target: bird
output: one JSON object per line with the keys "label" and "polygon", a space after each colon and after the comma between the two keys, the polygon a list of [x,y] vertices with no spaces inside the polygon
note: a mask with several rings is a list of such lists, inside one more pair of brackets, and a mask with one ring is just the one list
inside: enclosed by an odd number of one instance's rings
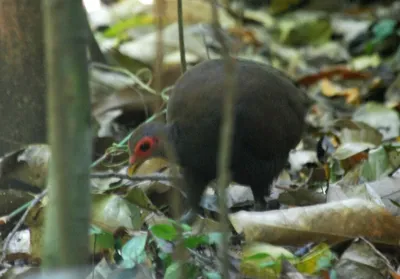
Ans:
{"label": "bird", "polygon": [[[300,141],[305,127],[305,117],[308,106],[307,95],[286,74],[267,64],[247,59],[234,58],[234,83],[236,94],[233,110],[233,132],[231,150],[231,159],[229,167],[233,181],[251,188],[255,200],[254,210],[262,210],[268,207],[264,197],[269,195],[272,182],[285,167],[290,150],[294,149]],[[167,150],[172,150],[179,166],[186,186],[189,209],[179,221],[191,224],[199,212],[202,195],[207,185],[216,178],[220,131],[222,119],[223,104],[226,92],[224,59],[218,58],[200,62],[186,71],[175,83],[167,104],[166,123],[156,122],[148,122],[138,127],[128,140],[129,164],[128,172],[133,173],[135,169],[148,159],[155,157],[167,158]]]}

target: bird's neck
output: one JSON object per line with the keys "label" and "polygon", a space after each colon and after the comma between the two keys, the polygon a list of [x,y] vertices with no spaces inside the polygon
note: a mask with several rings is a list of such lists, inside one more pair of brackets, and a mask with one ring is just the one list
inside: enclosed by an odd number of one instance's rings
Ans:
{"label": "bird's neck", "polygon": [[177,126],[173,124],[166,124],[163,129],[162,134],[163,134],[162,145],[162,153],[163,157],[168,158],[169,160],[178,162],[179,160],[177,152],[177,147],[179,136],[178,137],[179,134]]}

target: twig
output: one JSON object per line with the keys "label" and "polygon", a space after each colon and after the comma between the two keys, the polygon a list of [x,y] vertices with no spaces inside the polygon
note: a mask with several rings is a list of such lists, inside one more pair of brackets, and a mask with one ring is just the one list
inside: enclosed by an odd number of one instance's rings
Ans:
{"label": "twig", "polygon": [[154,67],[155,87],[155,91],[159,94],[162,90],[162,80],[161,80],[163,64],[164,53],[163,48],[164,48],[163,41],[163,18],[165,7],[165,0],[156,0],[154,3],[154,7],[155,11],[154,11],[156,26],[156,57]]}
{"label": "twig", "polygon": [[156,175],[136,176],[129,176],[124,174],[116,173],[104,172],[106,173],[94,173],[90,174],[91,179],[92,178],[115,178],[124,179],[136,182],[137,181],[142,181],[146,180],[153,181],[170,181],[176,179],[176,177],[167,176],[163,175]]}
{"label": "twig", "polygon": [[89,22],[88,14],[85,11],[85,15],[84,17],[86,28],[88,29],[89,37],[89,41],[88,48],[90,55],[91,60],[94,61],[105,64],[110,64],[109,60],[104,54],[101,50],[99,45],[94,35]]}
{"label": "twig", "polygon": [[135,75],[130,72],[127,70],[119,67],[111,66],[96,62],[93,62],[89,65],[92,67],[111,71],[118,72],[125,75],[131,79],[135,82],[143,89],[152,94],[157,94],[156,91],[146,84]]}
{"label": "twig", "polygon": [[228,231],[229,230],[227,213],[228,214],[225,195],[225,189],[228,185],[231,179],[231,174],[229,168],[231,157],[231,152],[233,129],[233,119],[235,94],[234,79],[234,72],[235,66],[233,60],[230,56],[228,47],[221,32],[221,28],[219,23],[217,5],[216,0],[211,0],[212,14],[212,24],[215,36],[221,46],[221,53],[224,59],[225,81],[225,92],[226,92],[223,104],[223,115],[222,124],[220,130],[220,137],[218,159],[218,197],[220,202],[221,224],[221,230],[223,234],[222,241],[220,245],[219,254],[222,263],[221,266],[221,273],[224,278],[229,278],[229,272],[228,268],[229,262],[228,248],[229,244]]}
{"label": "twig", "polygon": [[395,166],[397,167],[394,167],[392,171],[387,175],[390,177],[392,177],[400,168],[400,166]]}
{"label": "twig", "polygon": [[396,273],[396,269],[395,271],[391,263],[386,256],[375,247],[369,240],[362,236],[359,236],[359,238],[365,242],[371,249],[374,253],[378,255],[385,263],[388,268],[393,272]]}
{"label": "twig", "polygon": [[[111,178],[115,177],[116,178],[129,180],[135,182],[146,181],[176,181],[182,179],[182,177],[176,175],[176,176],[155,175],[141,176],[133,176],[131,177],[127,175],[116,173],[92,173],[90,178]],[[182,187],[177,186],[173,184],[169,184],[168,186],[175,189],[180,192],[183,196],[183,197],[187,198],[187,196]]]}
{"label": "twig", "polygon": [[[178,25],[179,41],[180,54],[181,62],[181,69],[182,75],[186,70],[186,65],[185,46],[184,42],[183,21],[183,15],[182,0],[178,0],[177,3]],[[184,241],[182,234],[181,226],[178,226],[178,243],[173,256],[177,261],[183,261],[185,252]],[[171,205],[172,216],[177,219],[181,216],[182,208],[180,198],[177,193],[174,192],[172,196],[172,207]],[[168,159],[176,163],[177,161],[176,151],[169,144],[166,151]],[[185,269],[180,269],[178,272],[177,277],[181,279],[187,278]],[[171,169],[172,176],[177,177],[177,168],[173,165]],[[160,24],[158,29],[160,34],[158,46],[162,47],[161,41],[162,39],[161,26]],[[158,8],[160,8],[161,4],[164,4],[164,0],[157,0]],[[162,17],[161,12],[158,16],[161,22]],[[157,57],[159,56],[158,52],[163,50],[158,48]],[[176,180],[174,181],[179,185],[183,185]],[[160,60],[159,63],[162,65],[162,60]],[[159,58],[162,59],[161,52]],[[161,81],[159,81],[159,86],[161,85]],[[161,79],[161,76],[158,78]]]}
{"label": "twig", "polygon": [[180,51],[181,71],[182,74],[186,72],[187,66],[185,54],[184,32],[183,13],[182,0],[177,0],[177,4],[178,24],[179,44]]}
{"label": "twig", "polygon": [[31,201],[29,206],[11,232],[10,232],[5,240],[2,250],[2,255],[0,261],[1,265],[4,262],[7,254],[7,250],[12,238],[25,221],[30,210],[47,194],[47,189],[46,189],[33,200]]}

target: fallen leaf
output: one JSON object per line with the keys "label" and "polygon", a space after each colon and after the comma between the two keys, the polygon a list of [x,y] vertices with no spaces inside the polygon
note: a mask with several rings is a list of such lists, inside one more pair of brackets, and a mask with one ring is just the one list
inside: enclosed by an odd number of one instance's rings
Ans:
{"label": "fallen leaf", "polygon": [[388,211],[374,203],[358,199],[350,199],[345,201],[309,206],[263,212],[248,212],[242,211],[228,215],[230,220],[237,233],[244,233],[246,241],[261,241],[273,244],[288,245],[298,245],[313,241],[313,242],[324,241],[331,243],[348,239],[354,238],[361,235],[369,238],[374,242],[397,245],[400,240],[398,232],[400,228],[400,221],[391,215]]}
{"label": "fallen leaf", "polygon": [[332,69],[322,71],[318,73],[304,76],[298,79],[297,82],[302,85],[309,86],[323,79],[328,78],[329,80],[333,80],[336,76],[338,76],[343,79],[360,79],[364,80],[369,78],[371,75],[368,73],[361,72],[348,69],[346,67],[340,66],[341,67],[330,68]]}

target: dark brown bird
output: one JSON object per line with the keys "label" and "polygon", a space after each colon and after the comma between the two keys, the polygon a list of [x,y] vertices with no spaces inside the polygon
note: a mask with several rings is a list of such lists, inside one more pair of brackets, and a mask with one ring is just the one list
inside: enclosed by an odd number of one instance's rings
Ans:
{"label": "dark brown bird", "polygon": [[[295,147],[301,139],[307,107],[305,94],[288,78],[282,73],[267,65],[245,60],[235,60],[235,86],[237,94],[234,110],[234,133],[232,147],[231,172],[234,181],[251,187],[256,203],[256,209],[262,209],[266,207],[264,196],[269,194],[271,184],[284,167],[287,161],[289,151]],[[210,181],[216,178],[216,167],[222,109],[225,91],[224,86],[225,77],[223,59],[204,61],[190,69],[176,82],[167,106],[167,124],[153,122],[143,125],[133,133],[129,141],[130,159],[131,169],[136,167],[150,157],[165,157],[167,143],[173,148],[188,188],[188,201],[193,210],[184,217],[183,221],[190,223],[197,212],[203,192]]]}

